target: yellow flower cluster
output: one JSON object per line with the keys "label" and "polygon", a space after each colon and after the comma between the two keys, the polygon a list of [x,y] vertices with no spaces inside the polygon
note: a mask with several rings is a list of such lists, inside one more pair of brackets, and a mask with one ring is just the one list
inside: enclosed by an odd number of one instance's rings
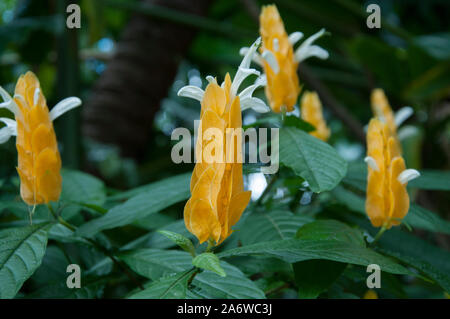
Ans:
{"label": "yellow flower cluster", "polygon": [[330,131],[325,122],[322,111],[322,106],[319,98],[316,92],[305,92],[302,97],[301,104],[301,116],[303,120],[311,124],[315,127],[314,131],[310,132],[310,134],[324,141],[327,141],[330,135]]}
{"label": "yellow flower cluster", "polygon": [[0,130],[0,142],[5,142],[12,136],[17,136],[16,143],[18,154],[18,165],[17,170],[20,177],[20,191],[22,199],[29,205],[36,205],[58,200],[61,192],[62,179],[60,174],[61,162],[52,121],[69,110],[81,104],[80,100],[74,97],[63,100],[49,112],[39,81],[33,72],[28,72],[19,78],[15,90],[14,98],[10,97],[4,89],[0,87],[0,93],[4,101],[0,106],[2,108],[7,108],[15,114],[15,121],[8,118],[0,118],[7,126]]}
{"label": "yellow flower cluster", "polygon": [[[220,160],[210,162],[206,158],[196,163],[191,180],[191,197],[185,205],[184,218],[187,229],[197,237],[201,243],[207,240],[214,240],[218,245],[232,233],[231,227],[236,224],[248,203],[250,199],[251,191],[244,191],[242,169],[242,165],[237,158],[241,145],[224,137],[223,142],[218,145],[222,147]],[[201,104],[201,130],[206,131],[211,128],[218,129],[225,137],[227,129],[237,129],[242,128],[240,99],[238,95],[231,100],[231,77],[227,74],[222,87],[213,82],[207,86]],[[233,156],[232,160],[226,160],[226,150],[229,143],[233,143]],[[204,150],[211,141],[206,141],[200,137],[195,146]]]}

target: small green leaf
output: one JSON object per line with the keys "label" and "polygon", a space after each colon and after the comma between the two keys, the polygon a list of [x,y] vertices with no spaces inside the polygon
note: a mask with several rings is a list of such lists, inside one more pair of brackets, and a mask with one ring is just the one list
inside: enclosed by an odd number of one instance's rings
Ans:
{"label": "small green leaf", "polygon": [[88,174],[74,170],[63,169],[61,173],[62,175],[62,190],[60,200],[72,203],[86,204],[101,207],[105,203],[106,195],[104,183],[100,180]]}
{"label": "small green leaf", "polygon": [[239,237],[243,244],[246,245],[260,242],[293,238],[299,227],[313,220],[309,217],[300,215],[295,215],[288,211],[273,211],[275,212],[254,214],[250,215],[243,225],[237,229]]}
{"label": "small green leaf", "polygon": [[285,118],[284,122],[284,126],[287,127],[295,127],[303,131],[308,132],[314,131],[316,129],[314,126],[298,117],[293,115],[287,115]]}
{"label": "small green leaf", "polygon": [[197,267],[200,268],[212,271],[219,275],[220,276],[225,278],[226,274],[222,267],[220,265],[220,260],[215,254],[207,252],[201,254],[197,256],[192,260],[192,264]]}
{"label": "small green leaf", "polygon": [[345,160],[341,158],[334,148],[322,141],[299,129],[290,127],[280,129],[280,162],[294,170],[295,174],[305,179],[308,183],[312,191],[318,193],[330,190],[336,187],[337,185],[346,174],[347,170],[347,164]]}
{"label": "small green leaf", "polygon": [[191,240],[180,234],[173,232],[165,230],[160,230],[157,232],[165,236],[176,244],[180,247],[185,251],[189,253],[194,257],[196,256],[195,248]]}
{"label": "small green leaf", "polygon": [[191,269],[192,270],[185,271],[181,273],[175,274],[168,277],[164,277],[152,283],[145,289],[129,296],[130,299],[186,299],[187,288],[188,282],[195,270]]}
{"label": "small green leaf", "polygon": [[10,228],[0,231],[0,299],[13,298],[17,293],[23,284],[35,271],[40,265],[44,256],[47,244],[48,232],[52,224],[50,223],[39,224],[17,228]]}
{"label": "small green leaf", "polygon": [[297,232],[296,237],[303,240],[332,240],[345,242],[357,245],[362,247],[366,246],[362,232],[358,229],[352,228],[345,224],[341,222],[334,220],[318,220],[313,222],[306,224],[300,228]]}

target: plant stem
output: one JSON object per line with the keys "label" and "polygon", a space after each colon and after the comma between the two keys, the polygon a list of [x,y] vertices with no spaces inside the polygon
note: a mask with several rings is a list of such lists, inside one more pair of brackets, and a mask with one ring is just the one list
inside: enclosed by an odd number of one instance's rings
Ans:
{"label": "plant stem", "polygon": [[374,239],[371,244],[372,245],[373,245],[380,239],[383,234],[387,229],[385,225],[384,224],[376,235]]}

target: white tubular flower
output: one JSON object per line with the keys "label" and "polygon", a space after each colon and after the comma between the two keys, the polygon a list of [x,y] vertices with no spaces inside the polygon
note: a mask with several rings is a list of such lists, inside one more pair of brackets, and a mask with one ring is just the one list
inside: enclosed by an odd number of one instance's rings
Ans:
{"label": "white tubular flower", "polygon": [[420,176],[420,174],[417,170],[413,169],[406,169],[400,173],[397,179],[401,184],[405,184],[414,179]]}
{"label": "white tubular flower", "polygon": [[321,59],[326,59],[329,57],[329,53],[324,49],[316,45],[313,45],[313,42],[325,34],[325,29],[321,29],[320,31],[314,34],[308,38],[296,49],[294,54],[295,58],[299,63],[305,60],[310,57],[317,57]]}
{"label": "white tubular flower", "polygon": [[377,172],[380,171],[380,170],[374,158],[369,156],[368,156],[364,158],[364,160],[372,170],[377,171]]}
{"label": "white tubular flower", "polygon": [[[245,54],[243,59],[230,86],[230,98],[231,102],[237,95],[240,98],[241,110],[249,109],[250,108],[257,112],[263,113],[269,111],[270,109],[265,103],[265,102],[258,98],[252,97],[254,90],[259,87],[265,85],[266,82],[264,78],[259,77],[260,72],[250,67],[251,62],[257,54],[256,51],[261,42],[261,38],[258,38],[252,45],[250,48],[242,48],[240,52]],[[200,88],[193,86],[185,86],[180,89],[177,94],[180,96],[191,98],[201,102],[204,97],[205,91]],[[244,80],[249,76],[253,74],[258,76],[258,77],[254,84],[246,88],[239,95],[238,92],[239,88]],[[208,83],[217,83],[216,79],[211,76],[207,76]],[[225,88],[225,80],[220,87]]]}
{"label": "white tubular flower", "polygon": [[414,112],[415,111],[411,108],[413,107],[405,106],[397,111],[396,113],[395,111],[394,120],[397,127],[398,127],[411,116]]}

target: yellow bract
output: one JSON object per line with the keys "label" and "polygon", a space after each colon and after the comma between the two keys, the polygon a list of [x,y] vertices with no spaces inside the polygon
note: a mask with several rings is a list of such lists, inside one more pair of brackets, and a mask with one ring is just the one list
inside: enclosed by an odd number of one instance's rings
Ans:
{"label": "yellow bract", "polygon": [[409,197],[406,188],[407,182],[401,183],[399,176],[405,169],[405,163],[399,152],[397,145],[397,141],[391,134],[388,125],[382,122],[378,119],[372,119],[369,124],[367,135],[367,153],[369,161],[367,190],[366,199],[366,211],[370,219],[373,226],[378,227],[383,226],[388,229],[393,225],[399,225],[408,212],[409,208]]}
{"label": "yellow bract", "polygon": [[294,51],[284,27],[283,22],[275,5],[263,6],[260,18],[260,32],[262,39],[262,45],[260,49],[261,53],[267,50],[271,52],[276,58],[279,68],[279,72],[274,72],[269,64],[264,60],[263,65],[267,80],[267,84],[265,88],[266,95],[272,110],[277,113],[282,111],[282,106],[285,106],[287,111],[292,111],[297,101],[300,90],[299,81],[297,73],[298,63],[294,57]]}
{"label": "yellow bract", "polygon": [[14,100],[20,111],[20,116],[16,115],[17,129],[17,134],[16,145],[18,153],[18,165],[17,170],[19,174],[21,183],[20,188],[21,196],[28,205],[35,205],[58,200],[61,192],[61,187],[62,179],[60,174],[61,164],[60,154],[57,147],[57,142],[52,122],[50,117],[45,98],[41,91],[39,82],[36,76],[32,72],[28,72],[19,78],[15,90],[15,95]]}
{"label": "yellow bract", "polygon": [[237,160],[241,145],[233,140],[233,160],[225,160],[227,145],[231,143],[232,139],[227,139],[226,129],[242,128],[241,112],[239,95],[231,99],[231,81],[228,73],[221,88],[214,80],[207,86],[201,103],[201,131],[205,132],[211,128],[219,130],[224,138],[217,144],[223,149],[215,151],[215,155],[221,158],[212,162],[205,159],[205,150],[215,141],[209,141],[199,136],[196,145],[196,154],[201,154],[201,161],[198,157],[191,179],[191,197],[186,204],[184,210],[184,218],[187,229],[197,237],[201,243],[210,240],[219,244],[232,233],[231,227],[239,220],[250,199],[251,191],[244,191],[242,169],[242,163]]}
{"label": "yellow bract", "polygon": [[315,127],[314,131],[310,132],[310,134],[324,141],[327,141],[330,135],[330,131],[325,122],[322,111],[322,106],[319,98],[316,92],[304,92],[301,102],[301,116],[303,120],[311,124]]}
{"label": "yellow bract", "polygon": [[395,121],[395,117],[385,93],[382,89],[373,89],[371,96],[371,101],[372,111],[375,117],[379,118],[383,122],[387,124],[389,130],[389,134],[394,137],[396,146],[398,148],[398,152],[401,153],[401,145],[397,137],[397,127]]}

